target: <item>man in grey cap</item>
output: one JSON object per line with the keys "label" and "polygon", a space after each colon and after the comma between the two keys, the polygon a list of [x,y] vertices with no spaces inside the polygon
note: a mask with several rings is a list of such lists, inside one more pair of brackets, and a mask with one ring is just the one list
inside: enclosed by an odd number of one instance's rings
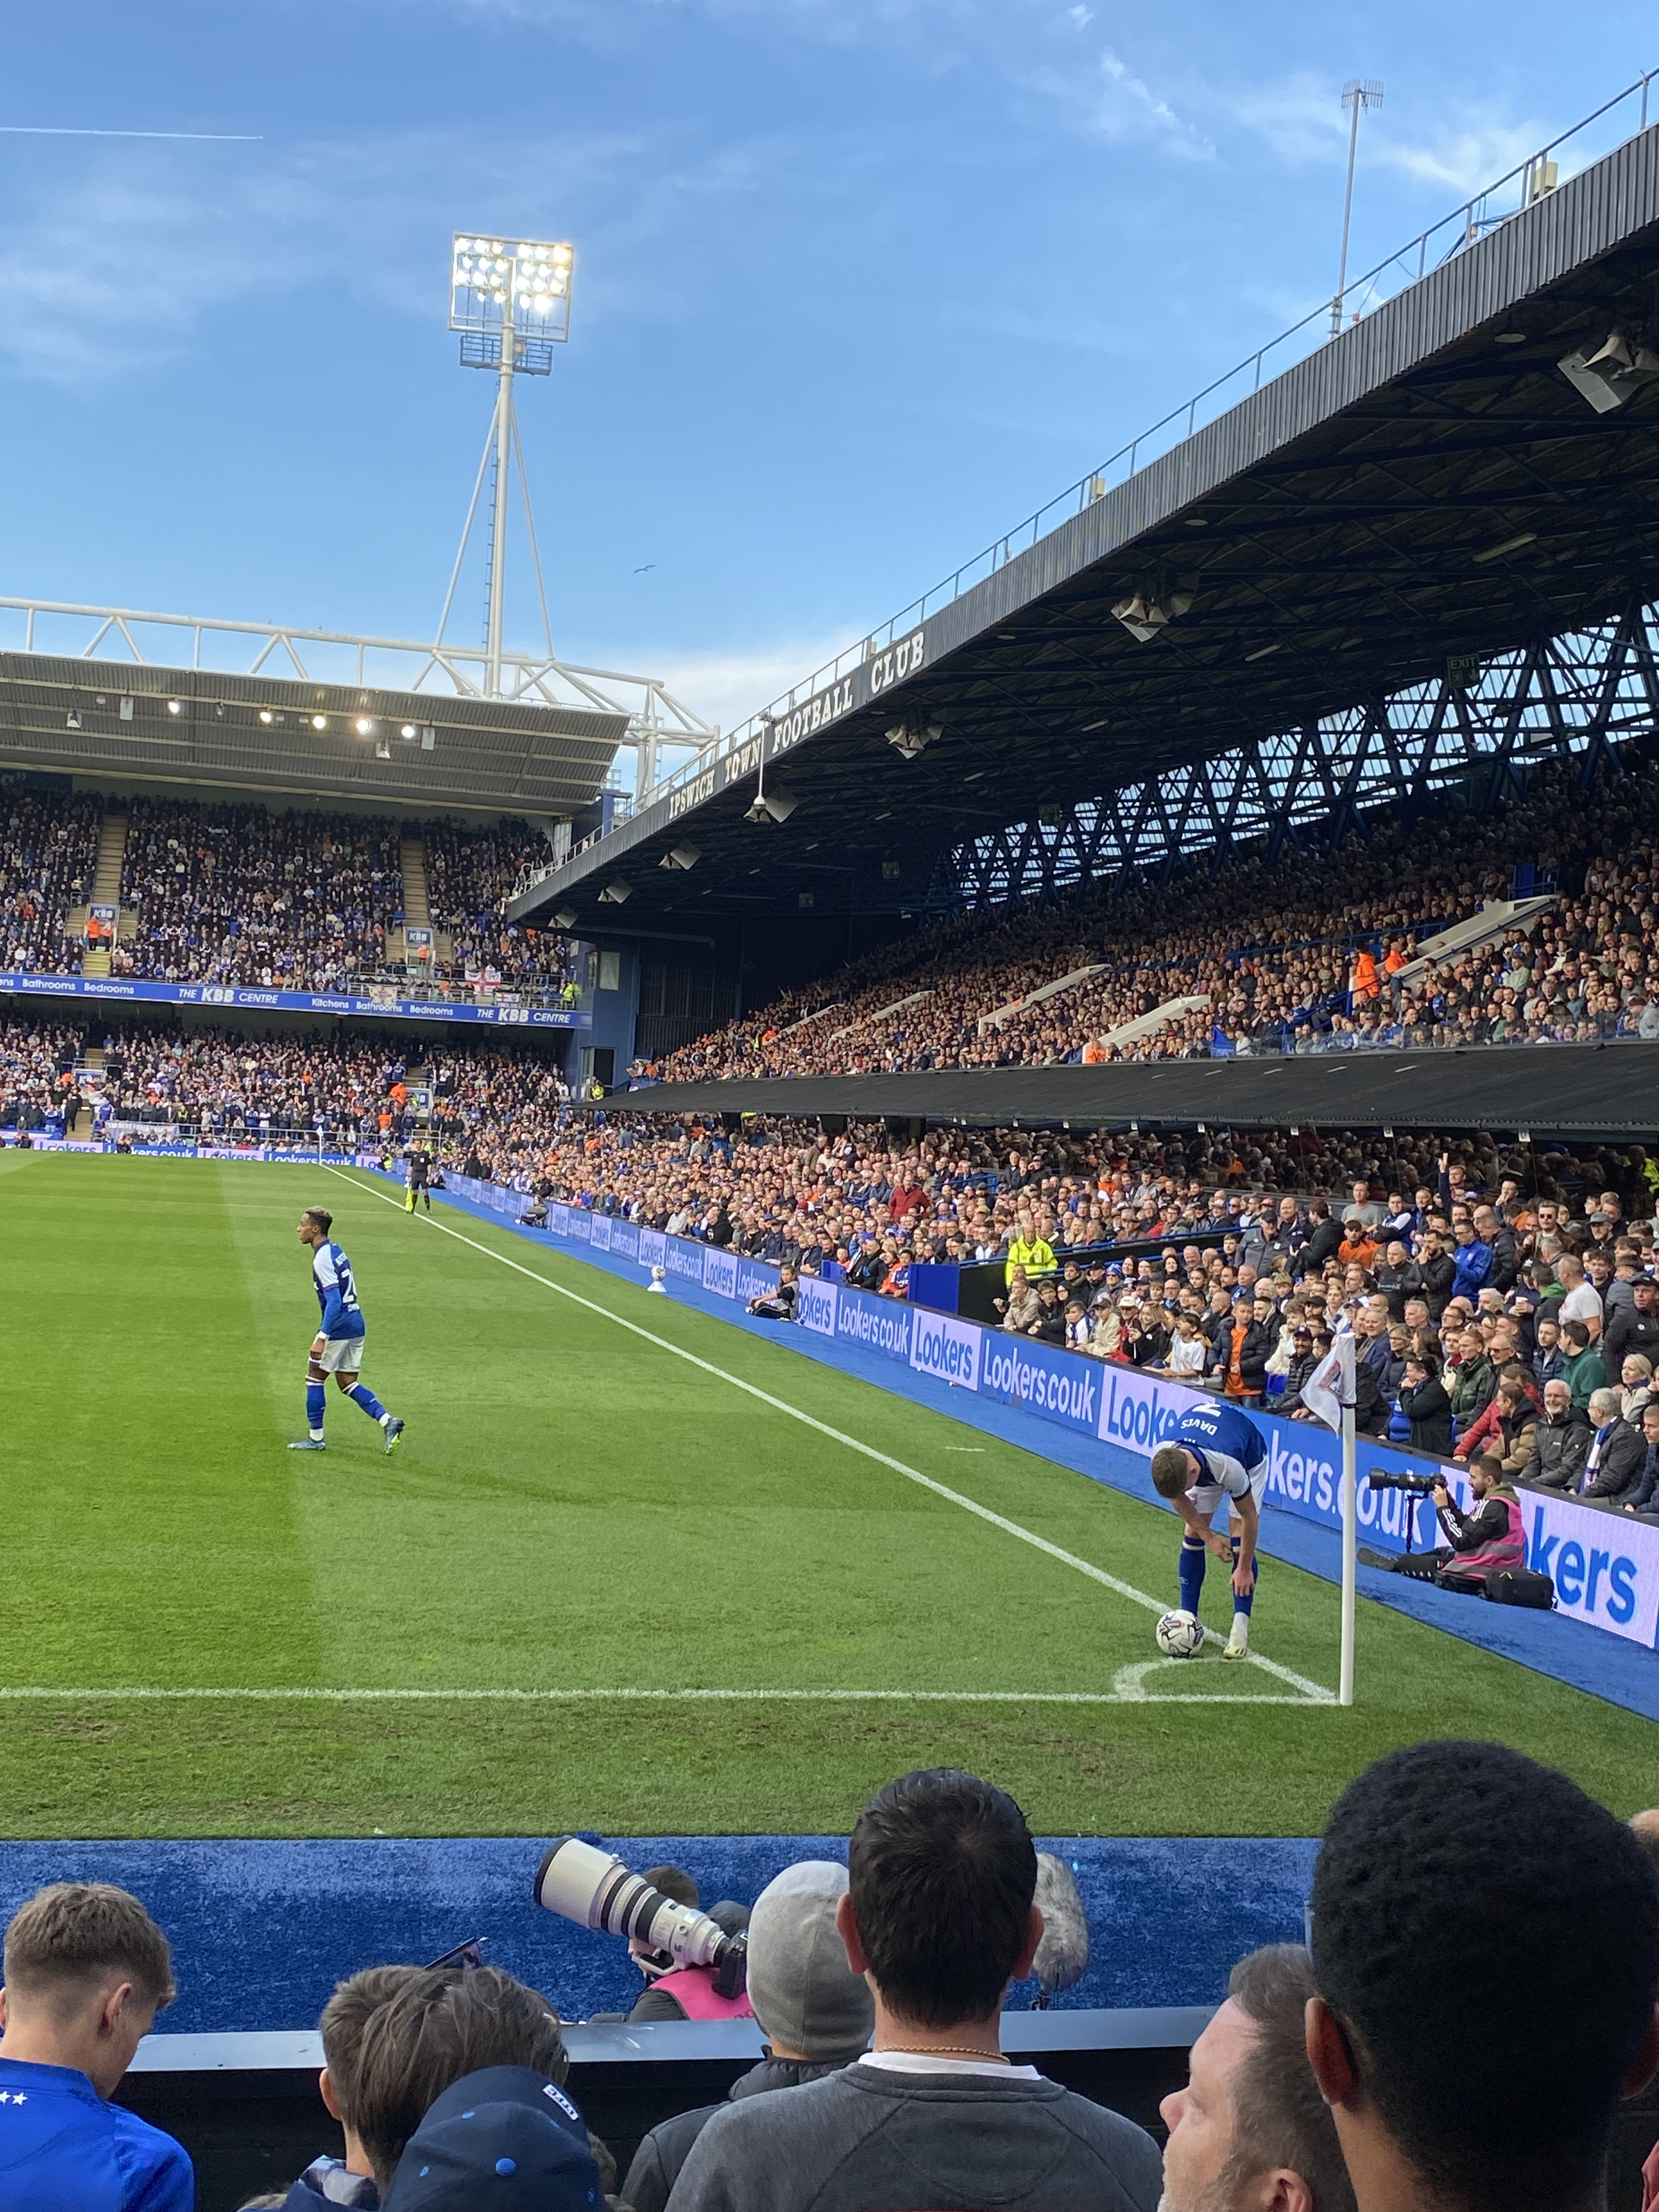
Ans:
{"label": "man in grey cap", "polygon": [[[747,1976],[750,2001],[767,2039],[767,2056],[728,2091],[728,2102],[813,2081],[851,2063],[867,2046],[873,2023],[873,2002],[866,1982],[851,1972],[836,1919],[839,1901],[848,1890],[848,1869],[832,1862],[807,1861],[787,1869],[760,1893],[750,1918]],[[622,2195],[634,2212],[660,2212],[701,2129],[724,2107],[715,2105],[681,2113],[661,2124],[643,2139],[629,2171]]]}

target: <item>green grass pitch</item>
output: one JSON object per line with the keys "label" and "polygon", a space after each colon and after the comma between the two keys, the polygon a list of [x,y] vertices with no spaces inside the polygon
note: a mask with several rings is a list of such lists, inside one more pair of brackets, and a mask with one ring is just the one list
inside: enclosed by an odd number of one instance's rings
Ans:
{"label": "green grass pitch", "polygon": [[[844,1832],[874,1785],[912,1765],[960,1762],[1008,1786],[1043,1832],[1291,1834],[1314,1831],[1342,1783],[1385,1748],[1428,1735],[1495,1735],[1570,1770],[1621,1814],[1659,1799],[1659,1734],[1649,1723],[1361,1601],[1356,1708],[1310,1701],[1282,1677],[1206,1658],[1140,1677],[1145,1699],[1123,1698],[1124,1669],[1156,1660],[1150,1611],[1114,1589],[853,1447],[854,1439],[1133,1588],[1175,1601],[1171,1518],[984,1434],[444,1207],[411,1221],[374,1182],[314,1170],[10,1152],[1,1155],[4,1634],[0,1648],[0,1832],[10,1836],[406,1833]],[[410,1425],[402,1451],[385,1458],[378,1430],[331,1390],[325,1455],[293,1455],[315,1307],[295,1221],[311,1202],[328,1204],[356,1268],[368,1325],[366,1379]],[[1265,1571],[1255,1644],[1288,1674],[1327,1689],[1336,1681],[1336,1592],[1275,1560]],[[769,1697],[452,1697],[451,1692],[683,1692],[695,1687]],[[391,1692],[392,1697],[247,1697],[255,1691]],[[236,1692],[203,1698],[100,1696],[132,1688]],[[616,1315],[695,1356],[700,1366],[616,1324]],[[966,1689],[1012,1693],[994,1703],[918,1695]],[[1212,1625],[1224,1625],[1224,1577],[1211,1575]]]}

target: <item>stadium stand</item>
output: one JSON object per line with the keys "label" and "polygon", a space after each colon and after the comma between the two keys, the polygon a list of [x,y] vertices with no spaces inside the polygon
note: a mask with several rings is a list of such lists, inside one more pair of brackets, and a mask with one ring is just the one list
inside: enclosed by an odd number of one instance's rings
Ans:
{"label": "stadium stand", "polygon": [[97,860],[100,805],[96,799],[82,797],[57,799],[36,795],[14,783],[0,789],[0,953],[7,968],[52,969],[70,961],[79,969],[78,948],[66,948],[64,933],[69,915],[88,896]]}
{"label": "stadium stand", "polygon": [[[1284,852],[1272,868],[1254,854],[1173,882],[1116,878],[1078,903],[955,917],[668,1056],[649,1071],[672,1080],[1025,1065],[1095,1058],[1140,1060],[1478,1042],[1573,1042],[1659,1033],[1659,919],[1653,904],[1653,839],[1659,831],[1659,783],[1647,763],[1629,753],[1584,793],[1573,790],[1569,767],[1548,762],[1534,771],[1525,793],[1488,819],[1436,820],[1382,809],[1339,846]],[[1424,941],[1476,917],[1437,962],[1419,960]],[[1513,902],[1517,880],[1569,888]],[[1109,1031],[1131,1024],[1144,1033],[1103,1044]],[[1162,1006],[1173,1010],[1155,1029],[1146,1023]]]}

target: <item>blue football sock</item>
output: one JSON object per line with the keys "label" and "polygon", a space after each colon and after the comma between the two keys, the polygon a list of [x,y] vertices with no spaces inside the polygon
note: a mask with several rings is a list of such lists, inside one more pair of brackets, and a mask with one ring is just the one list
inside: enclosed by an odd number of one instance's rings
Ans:
{"label": "blue football sock", "polygon": [[[1255,1589],[1259,1583],[1261,1562],[1259,1554],[1252,1560],[1255,1577],[1249,1594],[1242,1597],[1234,1593],[1233,1599],[1234,1612],[1248,1618],[1251,1615]],[[1240,1554],[1241,1540],[1237,1535],[1231,1538],[1233,1561],[1236,1567]]]}
{"label": "blue football sock", "polygon": [[1178,1557],[1182,1608],[1197,1616],[1206,1570],[1206,1551],[1203,1543],[1188,1536],[1183,1538]]}
{"label": "blue football sock", "polygon": [[324,1431],[326,1389],[324,1383],[307,1382],[306,1397],[308,1432],[313,1438],[321,1437]]}
{"label": "blue football sock", "polygon": [[378,1423],[386,1419],[386,1410],[367,1385],[359,1382],[346,1395],[371,1418]]}

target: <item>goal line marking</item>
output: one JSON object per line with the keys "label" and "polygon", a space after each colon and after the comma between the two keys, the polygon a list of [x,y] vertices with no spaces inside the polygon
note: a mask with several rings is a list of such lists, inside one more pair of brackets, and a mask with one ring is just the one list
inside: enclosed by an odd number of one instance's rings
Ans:
{"label": "goal line marking", "polygon": [[[1138,1680],[1106,1692],[779,1688],[473,1688],[162,1686],[159,1686],[96,1687],[0,1686],[0,1703],[219,1702],[363,1704],[499,1703],[503,1705],[701,1703],[945,1703],[1078,1706],[1152,1703],[1284,1705],[1334,1704],[1334,1700],[1281,1693],[1177,1693],[1164,1698],[1143,1689]],[[1122,1671],[1139,1677],[1145,1669]]]}
{"label": "goal line marking", "polygon": [[[1163,1601],[870,1444],[819,1419],[803,1410],[462,1232],[431,1214],[410,1217],[449,1237],[830,1439],[880,1465],[1160,1617],[1168,1608]],[[1267,1658],[1250,1652],[1249,1662],[1299,1693],[1295,1702],[1334,1702],[1332,1691]],[[401,1201],[339,1168],[329,1167],[325,1171],[402,1212]]]}

